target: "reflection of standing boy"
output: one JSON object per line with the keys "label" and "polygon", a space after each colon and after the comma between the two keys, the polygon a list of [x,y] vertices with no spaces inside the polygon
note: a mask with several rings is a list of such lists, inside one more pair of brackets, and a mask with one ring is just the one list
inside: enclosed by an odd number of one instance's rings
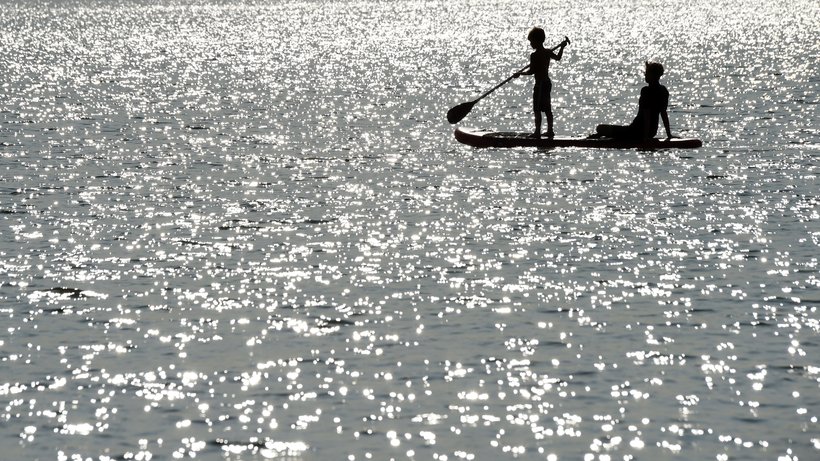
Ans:
{"label": "reflection of standing boy", "polygon": [[[552,138],[554,134],[553,127],[553,115],[551,105],[551,92],[552,84],[548,74],[550,59],[560,61],[565,47],[570,43],[568,37],[552,50],[544,49],[545,33],[543,29],[536,27],[528,33],[528,39],[534,51],[530,56],[529,70],[515,74],[516,78],[522,75],[534,75],[535,84],[533,90],[533,108],[535,120],[535,130],[532,137],[541,137],[542,116],[540,112],[545,112],[547,116],[547,137]],[[558,48],[558,54],[553,52]]]}

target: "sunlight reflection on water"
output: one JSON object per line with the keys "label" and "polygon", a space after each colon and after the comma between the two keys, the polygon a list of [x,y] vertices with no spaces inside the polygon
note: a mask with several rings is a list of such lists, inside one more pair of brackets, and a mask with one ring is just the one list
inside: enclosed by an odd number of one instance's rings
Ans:
{"label": "sunlight reflection on water", "polygon": [[[13,459],[478,459],[730,459],[813,459],[818,454],[818,304],[818,110],[818,5],[807,0],[780,5],[741,0],[698,2],[684,8],[661,2],[611,2],[567,9],[561,3],[493,2],[180,2],[110,4],[91,0],[74,2],[13,2],[0,20],[3,78],[0,90],[0,315],[4,320],[0,347],[2,446]],[[634,113],[644,59],[664,61],[674,133],[703,138],[706,147],[695,151],[476,150],[457,145],[443,116],[450,106],[474,98],[521,66],[528,54],[525,32],[536,23],[547,27],[548,42],[573,37],[564,59],[552,67],[557,133],[584,136],[599,122],[627,122]],[[509,84],[477,105],[464,124],[529,131],[529,80]]]}

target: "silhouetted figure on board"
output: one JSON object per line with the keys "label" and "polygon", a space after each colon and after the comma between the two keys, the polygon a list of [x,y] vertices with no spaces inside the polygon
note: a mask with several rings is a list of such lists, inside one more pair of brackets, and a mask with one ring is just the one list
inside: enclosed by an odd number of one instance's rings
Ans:
{"label": "silhouetted figure on board", "polygon": [[596,127],[596,134],[590,137],[605,137],[617,139],[642,140],[654,137],[657,133],[659,116],[663,122],[668,140],[672,138],[667,110],[669,95],[667,88],[660,84],[660,79],[664,72],[664,68],[659,62],[647,62],[645,64],[645,80],[648,85],[642,88],[639,100],[638,114],[630,125],[626,126],[601,124]]}
{"label": "silhouetted figure on board", "polygon": [[[550,60],[560,61],[565,47],[570,43],[567,37],[557,46],[549,50],[543,47],[546,37],[543,29],[536,27],[528,33],[528,39],[534,51],[530,56],[530,64],[528,70],[513,75],[517,78],[523,75],[533,75],[535,81],[533,91],[533,107],[535,122],[535,130],[532,136],[541,138],[542,117],[541,112],[545,112],[547,117],[547,131],[546,136],[550,138],[554,137],[553,124],[553,116],[551,104],[551,93],[552,83],[549,77],[549,68]],[[553,52],[557,49],[558,53]]]}

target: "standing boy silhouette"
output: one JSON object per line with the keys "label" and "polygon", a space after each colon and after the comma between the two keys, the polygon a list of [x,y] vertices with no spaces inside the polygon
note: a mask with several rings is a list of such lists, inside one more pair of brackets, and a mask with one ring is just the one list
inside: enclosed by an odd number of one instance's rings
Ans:
{"label": "standing boy silhouette", "polygon": [[[533,107],[535,122],[535,130],[532,137],[541,138],[542,117],[541,112],[545,112],[547,117],[547,131],[546,135],[549,139],[554,137],[553,122],[553,116],[551,104],[551,91],[552,85],[549,75],[549,68],[550,60],[560,61],[565,47],[570,43],[567,37],[557,46],[549,50],[544,48],[544,43],[546,38],[544,30],[536,26],[528,33],[528,39],[534,51],[530,56],[530,64],[528,70],[513,75],[517,78],[523,75],[534,75],[533,100]],[[553,52],[557,49],[558,53]]]}

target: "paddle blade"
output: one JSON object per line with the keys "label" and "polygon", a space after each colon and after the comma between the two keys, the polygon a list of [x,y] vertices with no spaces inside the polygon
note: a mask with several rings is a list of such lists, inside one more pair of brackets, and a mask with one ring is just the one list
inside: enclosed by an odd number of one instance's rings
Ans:
{"label": "paddle blade", "polygon": [[470,102],[462,103],[450,109],[447,113],[447,119],[449,123],[454,124],[460,121],[471,111],[475,101]]}

